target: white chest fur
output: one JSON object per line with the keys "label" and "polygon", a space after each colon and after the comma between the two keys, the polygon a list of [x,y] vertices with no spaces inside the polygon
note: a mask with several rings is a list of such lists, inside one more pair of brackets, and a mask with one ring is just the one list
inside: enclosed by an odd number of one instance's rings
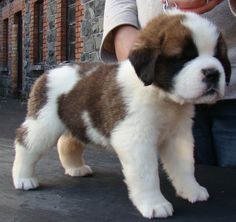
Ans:
{"label": "white chest fur", "polygon": [[168,98],[168,95],[156,87],[151,85],[145,87],[134,72],[133,68],[129,62],[129,60],[121,65],[118,75],[118,82],[123,90],[123,98],[125,102],[127,115],[125,119],[113,130],[115,131],[124,132],[124,138],[129,139],[126,137],[135,138],[147,138],[154,141],[151,142],[159,144],[164,140],[171,136],[180,127],[186,124],[191,124],[191,119],[193,115],[193,106],[189,104],[180,105],[172,101]]}

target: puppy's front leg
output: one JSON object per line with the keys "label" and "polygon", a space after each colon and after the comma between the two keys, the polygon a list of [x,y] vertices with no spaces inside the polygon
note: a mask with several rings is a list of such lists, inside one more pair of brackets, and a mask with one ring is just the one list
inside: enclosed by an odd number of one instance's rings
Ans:
{"label": "puppy's front leg", "polygon": [[138,209],[144,217],[150,218],[157,217],[165,217],[169,216],[173,214],[173,209],[171,204],[165,199],[160,190],[159,178],[158,173],[157,151],[155,146],[143,141],[140,139],[137,140],[129,138],[129,143],[130,144],[125,144],[124,140],[120,139],[118,143],[113,143],[113,146],[118,154],[120,160],[123,167],[123,172],[125,177],[125,181],[128,187],[129,192],[129,196],[133,203]]}
{"label": "puppy's front leg", "polygon": [[204,187],[200,186],[196,180],[194,174],[194,162],[193,149],[194,143],[191,128],[192,124],[190,119],[188,123],[187,121],[182,128],[177,130],[175,134],[171,136],[171,139],[167,141],[159,151],[161,159],[163,163],[164,167],[167,172],[178,195],[185,199],[189,200],[191,203],[198,201],[204,201],[208,199],[209,195],[207,191]]}

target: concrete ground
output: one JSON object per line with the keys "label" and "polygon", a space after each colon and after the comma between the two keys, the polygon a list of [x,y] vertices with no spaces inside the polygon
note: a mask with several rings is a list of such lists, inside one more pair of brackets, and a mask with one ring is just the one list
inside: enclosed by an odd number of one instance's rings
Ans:
{"label": "concrete ground", "polygon": [[[39,162],[37,169],[37,173],[40,179],[41,188],[33,191],[18,191],[14,189],[11,176],[11,169],[14,156],[13,142],[15,128],[23,121],[25,113],[26,106],[18,101],[11,99],[0,98],[0,222],[9,222],[13,221],[20,222],[85,222],[133,222],[150,221],[143,218],[131,203],[128,198],[126,186],[123,182],[123,177],[121,171],[120,164],[115,154],[102,149],[88,148],[85,156],[88,165],[92,167],[94,173],[93,177],[73,178],[64,175],[63,169],[59,162],[57,153],[55,148]],[[161,184],[162,190],[167,199],[172,202],[175,209],[175,215],[167,219],[160,219],[155,221],[186,221],[197,222],[212,221],[216,222],[229,221],[236,221],[236,169],[232,169],[212,167],[197,166],[196,173],[197,178],[200,183],[208,188],[211,197],[208,202],[192,204],[175,196],[174,191],[170,184],[167,180],[165,175],[161,172]]]}

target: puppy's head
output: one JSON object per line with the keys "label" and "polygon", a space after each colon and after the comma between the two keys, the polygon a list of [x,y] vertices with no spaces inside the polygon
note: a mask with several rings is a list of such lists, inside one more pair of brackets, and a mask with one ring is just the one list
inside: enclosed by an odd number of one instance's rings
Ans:
{"label": "puppy's head", "polygon": [[185,13],[177,10],[173,10],[168,13],[159,16],[150,21],[146,27],[142,30],[129,55],[129,59],[139,77],[146,86],[151,84],[162,90],[171,98],[177,102],[183,103],[187,102],[194,103],[213,103],[224,95],[225,82],[229,82],[231,70],[229,61],[227,55],[227,51],[226,46],[221,34],[213,24],[198,15],[191,13]]}

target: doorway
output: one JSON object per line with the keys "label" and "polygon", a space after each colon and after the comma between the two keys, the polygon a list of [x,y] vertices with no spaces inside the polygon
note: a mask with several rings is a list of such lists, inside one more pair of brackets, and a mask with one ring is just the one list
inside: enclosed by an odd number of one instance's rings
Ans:
{"label": "doorway", "polygon": [[23,68],[22,63],[23,65],[22,50],[22,14],[23,13],[19,12],[15,14],[15,23],[17,26],[17,79],[16,84],[17,82],[16,91],[16,95],[17,97],[21,97],[22,93],[23,81]]}

